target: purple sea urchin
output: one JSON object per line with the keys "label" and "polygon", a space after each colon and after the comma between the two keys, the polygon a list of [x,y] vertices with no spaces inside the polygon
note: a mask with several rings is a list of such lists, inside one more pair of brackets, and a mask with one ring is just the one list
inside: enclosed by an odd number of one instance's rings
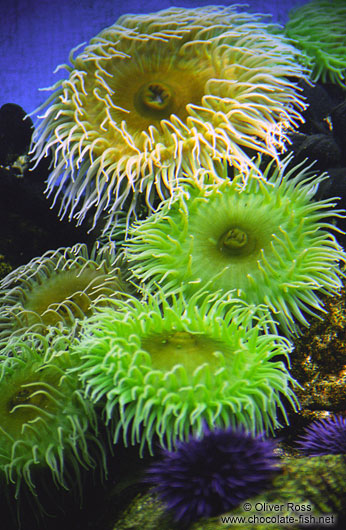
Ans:
{"label": "purple sea urchin", "polygon": [[314,422],[307,427],[304,434],[299,442],[300,449],[305,453],[314,456],[333,454],[346,454],[346,418],[336,415]]}
{"label": "purple sea urchin", "polygon": [[69,74],[67,79],[58,81],[44,107],[46,111],[34,134],[34,154],[38,161],[52,149],[54,166],[47,185],[48,196],[54,195],[54,203],[61,194],[60,216],[75,217],[80,224],[90,208],[95,207],[95,221],[105,208],[115,213],[124,206],[125,199],[130,198],[126,208],[129,216],[135,211],[138,195],[144,192],[147,205],[151,208],[155,197],[162,199],[171,194],[184,171],[192,171],[198,179],[198,167],[211,168],[213,161],[227,160],[246,175],[253,163],[247,152],[248,148],[276,157],[287,141],[287,129],[295,128],[303,119],[300,113],[305,109],[304,101],[296,82],[306,76],[297,59],[298,52],[280,33],[267,31],[271,27],[262,22],[263,15],[240,13],[236,7],[209,6],[195,9],[175,8],[144,15],[123,15],[117,22],[94,37],[79,55],[70,54],[70,65],[63,65]]}
{"label": "purple sea urchin", "polygon": [[300,165],[286,172],[290,157],[279,168],[269,164],[263,174],[264,179],[249,178],[246,187],[241,187],[241,176],[237,175],[232,181],[225,179],[221,184],[207,185],[203,187],[187,186],[172,200],[166,201],[158,211],[143,221],[135,223],[131,229],[129,239],[125,244],[129,265],[135,276],[153,288],[158,284],[166,293],[183,289],[187,297],[198,289],[229,291],[236,288],[239,296],[250,303],[266,304],[287,334],[298,331],[298,324],[308,325],[306,315],[316,315],[324,309],[318,293],[335,294],[342,286],[339,262],[345,262],[345,253],[332,234],[336,227],[325,218],[342,216],[345,212],[334,209],[334,200],[312,201],[318,185],[327,175],[314,178],[309,171],[312,167]]}
{"label": "purple sea urchin", "polygon": [[279,426],[278,411],[287,422],[283,399],[295,409],[298,404],[291,387],[294,383],[282,360],[290,352],[290,343],[280,336],[262,333],[268,324],[264,318],[257,320],[255,307],[218,294],[199,300],[200,293],[187,300],[182,296],[173,296],[170,302],[163,296],[149,296],[146,302],[135,300],[113,301],[114,308],[101,309],[83,322],[84,333],[75,348],[80,358],[79,373],[85,385],[87,394],[95,403],[104,398],[107,418],[120,415],[114,435],[115,443],[122,431],[125,443],[140,442],[140,452],[147,443],[151,451],[153,439],[157,436],[161,444],[171,448],[177,440],[186,439],[191,431],[200,436],[204,425],[224,427],[240,424],[253,431],[268,430]]}
{"label": "purple sea urchin", "polygon": [[273,452],[275,445],[272,440],[265,440],[260,436],[255,437],[241,429],[234,429],[230,428],[226,430],[217,429],[213,431],[206,430],[201,437],[193,438],[186,442],[178,443],[176,451],[172,452],[165,450],[161,461],[153,463],[148,470],[149,481],[155,486],[155,490],[168,509],[172,510],[176,521],[185,524],[189,524],[202,517],[210,517],[219,515],[237,506],[243,501],[260,493],[271,485],[271,481],[277,469],[278,459]]}
{"label": "purple sea urchin", "polygon": [[133,290],[127,280],[128,275],[124,270],[121,258],[116,256],[112,243],[99,247],[96,243],[90,253],[86,245],[82,244],[50,251],[13,271],[0,281],[0,343],[7,343],[10,338],[21,335],[27,330],[46,333],[50,326],[59,327],[72,327],[74,322],[91,314],[91,304],[102,304],[106,298],[121,296]]}
{"label": "purple sea urchin", "polygon": [[16,495],[18,495],[23,481],[35,494],[35,482],[34,477],[40,469],[50,469],[55,484],[68,488],[70,479],[74,482],[79,480],[79,466],[95,467],[95,461],[89,451],[90,447],[97,448],[102,460],[105,454],[101,443],[97,438],[97,418],[93,405],[83,397],[78,379],[73,375],[68,375],[67,370],[73,366],[69,354],[63,350],[59,351],[59,339],[49,346],[42,336],[37,349],[37,336],[34,342],[29,340],[12,342],[10,356],[0,356],[0,471],[8,481],[16,484]]}

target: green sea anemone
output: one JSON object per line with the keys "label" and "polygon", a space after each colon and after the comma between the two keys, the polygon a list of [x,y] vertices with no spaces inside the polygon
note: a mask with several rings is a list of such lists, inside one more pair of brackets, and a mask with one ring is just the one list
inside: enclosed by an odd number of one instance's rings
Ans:
{"label": "green sea anemone", "polygon": [[297,58],[300,52],[289,44],[287,39],[262,21],[264,15],[240,13],[236,7],[209,6],[195,9],[172,8],[152,14],[124,15],[112,26],[103,30],[75,58],[73,49],[70,55],[70,65],[63,65],[69,74],[66,79],[58,81],[52,88],[53,92],[44,105],[45,112],[34,134],[34,157],[39,161],[52,150],[54,167],[48,179],[47,194],[54,197],[54,203],[62,196],[59,215],[75,218],[79,225],[93,206],[95,222],[104,209],[114,214],[125,207],[129,217],[135,212],[139,194],[143,193],[148,207],[152,209],[155,202],[171,195],[185,171],[193,172],[198,180],[198,167],[211,168],[216,161],[226,160],[246,175],[253,164],[248,149],[265,153],[276,159],[288,139],[287,132],[303,121],[301,112],[306,106],[297,82],[307,75]]}
{"label": "green sea anemone", "polygon": [[107,420],[116,419],[114,438],[115,443],[122,431],[125,444],[140,442],[140,452],[147,445],[150,451],[156,436],[162,446],[172,447],[176,441],[187,439],[190,432],[200,435],[205,424],[212,428],[241,425],[252,431],[270,430],[280,426],[278,411],[287,423],[284,402],[296,409],[297,401],[291,387],[294,383],[283,362],[292,347],[284,337],[262,333],[268,324],[266,318],[257,318],[255,307],[221,294],[201,297],[201,292],[188,299],[172,295],[170,302],[161,294],[154,296],[148,295],[147,301],[113,301],[114,308],[101,309],[83,322],[83,332],[76,350],[81,359],[78,371],[85,385],[87,395],[95,402],[104,400]]}
{"label": "green sea anemone", "polygon": [[315,81],[320,80],[324,83],[331,81],[332,82],[346,88],[346,5],[344,0],[315,0],[304,5],[293,11],[290,15],[290,19],[285,27],[285,31],[288,37],[294,40],[295,45],[302,50],[305,57],[305,63],[312,67],[312,79]]}
{"label": "green sea anemone", "polygon": [[67,488],[79,480],[80,466],[87,468],[95,467],[96,462],[92,455],[96,447],[99,459],[103,460],[105,453],[101,443],[97,438],[97,418],[93,405],[83,397],[78,379],[73,375],[67,375],[67,370],[73,366],[71,359],[59,338],[50,347],[42,336],[39,347],[36,341],[17,341],[12,343],[9,356],[0,355],[0,474],[10,483],[14,483],[17,497],[23,483],[35,494],[35,485],[41,471],[50,470],[54,483]]}
{"label": "green sea anemone", "polygon": [[90,252],[85,244],[78,244],[74,246],[52,250],[11,272],[0,283],[0,344],[6,344],[10,338],[22,335],[27,330],[34,331],[45,334],[50,327],[62,328],[67,327],[72,328],[76,322],[91,314],[92,305],[102,304],[107,298],[122,296],[129,292],[133,292],[121,257],[115,255],[114,244],[110,243],[99,247],[96,243]]}
{"label": "green sea anemone", "polygon": [[342,287],[339,261],[345,262],[345,253],[331,232],[337,229],[326,218],[342,216],[344,212],[333,208],[335,204],[332,199],[313,201],[313,197],[320,182],[325,179],[326,175],[318,177],[311,175],[310,166],[299,165],[287,171],[288,157],[280,168],[271,164],[267,166],[262,180],[249,177],[246,187],[240,187],[241,176],[237,176],[231,181],[226,179],[221,184],[202,187],[188,186],[171,201],[165,201],[159,211],[145,220],[134,224],[130,231],[130,239],[125,243],[129,265],[135,275],[153,288],[158,284],[166,293],[183,289],[187,297],[200,288],[226,291],[237,289],[238,295],[250,303],[267,305],[286,333],[298,332],[296,321],[300,324],[307,325],[306,315],[315,315],[324,308],[318,293],[334,294]]}

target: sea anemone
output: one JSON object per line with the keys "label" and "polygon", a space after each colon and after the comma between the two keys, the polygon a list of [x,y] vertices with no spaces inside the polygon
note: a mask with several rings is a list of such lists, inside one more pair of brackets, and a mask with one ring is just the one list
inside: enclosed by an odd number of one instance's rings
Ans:
{"label": "sea anemone", "polygon": [[79,55],[70,54],[70,65],[63,65],[69,74],[67,79],[59,80],[52,88],[53,92],[43,106],[46,110],[34,134],[34,157],[38,162],[52,150],[54,167],[48,179],[47,195],[54,195],[54,203],[62,194],[59,215],[82,222],[90,208],[94,207],[94,222],[107,209],[113,213],[125,208],[129,217],[135,212],[138,195],[143,193],[148,207],[152,209],[154,203],[171,195],[185,171],[193,172],[197,180],[199,166],[209,168],[217,161],[226,160],[246,175],[253,164],[248,149],[276,158],[288,139],[287,132],[303,121],[301,112],[306,106],[297,83],[307,75],[296,57],[300,52],[289,44],[287,40],[269,25],[262,22],[263,15],[237,12],[237,7],[209,6],[195,9],[173,8],[150,14],[121,16],[117,22],[94,37]]}
{"label": "sea anemone", "polygon": [[152,464],[148,471],[149,481],[155,485],[155,491],[160,498],[173,513],[175,520],[181,524],[187,525],[200,518],[216,516],[226,512],[237,506],[243,501],[256,495],[269,488],[277,470],[278,459],[273,452],[275,445],[274,440],[264,439],[260,435],[255,437],[243,429],[234,429],[230,428],[226,430],[218,429],[214,431],[206,430],[201,437],[191,438],[186,442],[178,442],[176,451],[172,452],[164,449],[161,460]]}
{"label": "sea anemone", "polygon": [[73,366],[70,356],[65,350],[66,344],[58,338],[54,344],[48,345],[43,336],[37,348],[37,336],[34,341],[14,341],[11,346],[11,356],[0,355],[0,474],[10,483],[14,483],[17,497],[23,483],[35,494],[35,483],[41,471],[49,470],[55,484],[66,488],[79,481],[80,466],[87,468],[95,467],[96,461],[90,454],[97,448],[98,458],[103,460],[105,453],[101,443],[97,438],[97,418],[93,405],[83,397],[78,379],[73,375],[67,375],[67,370]]}
{"label": "sea anemone", "polygon": [[85,385],[87,394],[94,403],[104,398],[106,415],[109,420],[116,417],[117,423],[114,435],[114,443],[122,430],[125,444],[140,442],[140,453],[147,443],[150,451],[155,434],[161,444],[171,449],[176,440],[186,440],[190,432],[201,434],[204,422],[210,426],[226,427],[240,424],[252,431],[262,431],[279,427],[278,410],[287,423],[287,418],[282,399],[296,410],[297,402],[291,387],[294,383],[283,363],[292,347],[286,339],[276,335],[263,333],[268,321],[256,318],[256,308],[218,293],[214,296],[202,296],[199,292],[188,300],[181,296],[172,296],[170,302],[160,293],[155,296],[149,295],[145,303],[136,299],[112,302],[113,307],[100,310],[84,321],[81,338],[76,348],[80,361],[78,371]]}
{"label": "sea anemone", "polygon": [[129,275],[125,270],[122,258],[116,255],[113,243],[99,247],[96,243],[90,252],[85,244],[78,244],[74,246],[52,250],[11,272],[0,283],[0,344],[6,344],[10,339],[21,335],[26,331],[33,331],[45,334],[52,327],[60,328],[65,327],[72,328],[75,323],[91,314],[93,305],[105,303],[105,299],[121,296],[134,291],[127,279]]}
{"label": "sea anemone", "polygon": [[302,50],[305,63],[312,67],[312,79],[315,81],[320,80],[324,83],[331,82],[345,87],[346,73],[346,5],[344,0],[315,0],[296,9],[290,14],[290,19],[285,28],[286,35],[293,40],[295,45]]}
{"label": "sea anemone", "polygon": [[312,201],[318,185],[327,176],[314,177],[309,171],[312,167],[300,165],[287,171],[287,166],[291,159],[287,157],[280,168],[271,164],[266,167],[263,180],[249,177],[246,187],[239,187],[241,176],[237,175],[232,181],[225,179],[221,184],[207,185],[201,188],[188,186],[171,201],[165,201],[159,210],[144,221],[137,222],[130,230],[130,236],[126,244],[126,251],[130,266],[135,276],[146,282],[151,289],[157,284],[166,292],[183,289],[187,297],[200,288],[226,291],[237,289],[238,295],[250,303],[267,305],[286,333],[299,332],[294,318],[301,324],[308,325],[306,315],[323,311],[323,305],[317,293],[335,294],[342,286],[339,262],[345,260],[345,253],[331,232],[337,228],[325,218],[343,216],[343,211],[332,209],[335,205],[332,199]]}
{"label": "sea anemone", "polygon": [[298,444],[303,452],[311,456],[315,456],[335,454],[346,454],[346,418],[336,415],[314,422],[307,427],[304,434]]}

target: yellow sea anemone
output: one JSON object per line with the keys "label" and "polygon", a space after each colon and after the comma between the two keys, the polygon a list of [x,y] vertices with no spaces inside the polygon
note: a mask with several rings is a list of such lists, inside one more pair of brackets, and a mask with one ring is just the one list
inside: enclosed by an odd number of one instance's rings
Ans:
{"label": "yellow sea anemone", "polygon": [[96,243],[90,252],[85,244],[78,244],[74,246],[52,250],[13,271],[0,282],[0,344],[6,344],[12,337],[19,336],[29,330],[44,334],[52,327],[60,328],[73,327],[76,322],[91,314],[92,310],[91,306],[97,304],[102,306],[106,299],[122,296],[127,292],[133,292],[126,271],[123,266],[122,258],[115,254],[114,246],[110,243],[99,248]]}
{"label": "yellow sea anemone", "polygon": [[113,26],[105,29],[89,43],[79,55],[70,54],[70,65],[63,65],[69,74],[67,79],[60,80],[50,89],[54,91],[43,106],[46,110],[34,134],[34,157],[38,162],[52,150],[54,168],[48,178],[47,195],[54,195],[54,203],[62,194],[59,215],[82,222],[90,208],[94,208],[94,222],[105,209],[113,213],[125,208],[129,217],[135,212],[139,194],[143,193],[150,209],[156,202],[171,195],[185,171],[195,174],[198,181],[199,167],[211,169],[216,161],[226,160],[246,177],[251,167],[256,169],[251,160],[253,150],[275,157],[284,149],[288,130],[297,126],[303,119],[300,113],[306,106],[297,84],[306,75],[296,56],[300,54],[277,30],[262,21],[263,15],[238,12],[237,6],[224,7],[210,6],[195,9],[173,8],[151,14],[121,16]]}

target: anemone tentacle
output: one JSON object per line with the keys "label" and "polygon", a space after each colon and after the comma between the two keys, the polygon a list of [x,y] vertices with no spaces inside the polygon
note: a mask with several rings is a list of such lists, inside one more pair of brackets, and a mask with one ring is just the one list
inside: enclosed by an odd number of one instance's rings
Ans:
{"label": "anemone tentacle", "polygon": [[290,18],[285,27],[286,34],[302,52],[303,61],[311,67],[313,81],[332,82],[346,89],[346,6],[344,0],[314,0],[303,5],[292,11]]}
{"label": "anemone tentacle", "polygon": [[62,65],[68,71],[68,78],[58,81],[53,88],[53,92],[43,107],[45,111],[34,135],[34,158],[39,161],[52,150],[53,156],[53,170],[48,180],[47,196],[62,197],[59,214],[82,222],[90,208],[94,208],[94,221],[105,209],[114,213],[126,207],[129,218],[135,212],[139,194],[144,194],[147,205],[152,209],[155,202],[171,195],[187,171],[198,175],[198,168],[212,169],[215,162],[226,160],[246,176],[251,168],[256,171],[247,150],[265,153],[276,159],[288,140],[288,131],[303,121],[301,113],[306,107],[298,82],[308,74],[296,59],[299,53],[279,31],[263,21],[263,15],[238,12],[238,6],[223,7],[209,6],[195,9],[172,8],[147,15],[124,15],[112,26],[103,30],[75,58],[73,50],[70,55],[70,65]]}
{"label": "anemone tentacle", "polygon": [[94,406],[83,395],[80,383],[76,377],[67,373],[74,365],[68,352],[63,349],[60,341],[48,343],[44,337],[40,337],[40,343],[35,336],[35,340],[17,341],[8,346],[10,354],[0,356],[0,474],[10,483],[14,483],[17,497],[24,483],[35,494],[36,481],[39,480],[40,470],[50,470],[54,483],[61,487],[68,488],[79,481],[80,467],[93,468],[101,461],[105,466],[105,449],[98,437],[98,421]]}
{"label": "anemone tentacle", "polygon": [[291,157],[287,157],[280,168],[271,163],[265,168],[263,180],[249,177],[246,187],[240,187],[241,176],[236,175],[234,179],[198,188],[193,185],[185,185],[173,200],[165,201],[157,212],[146,219],[133,224],[124,245],[129,265],[135,276],[153,290],[157,284],[167,293],[183,290],[188,297],[198,289],[229,291],[236,288],[239,296],[251,303],[267,305],[286,334],[299,333],[299,325],[308,325],[307,315],[317,316],[324,309],[318,293],[335,294],[342,288],[340,264],[345,263],[346,255],[332,233],[339,230],[327,218],[345,217],[345,212],[334,208],[336,199],[313,200],[319,183],[326,178],[326,173],[317,177],[311,173],[311,165],[301,164],[288,170]]}
{"label": "anemone tentacle", "polygon": [[96,242],[90,252],[85,244],[78,244],[71,247],[63,247],[56,250],[52,250],[9,273],[0,283],[0,346],[6,345],[10,339],[22,335],[27,331],[34,331],[46,334],[52,326],[59,329],[70,328],[72,334],[75,323],[91,314],[94,306],[105,303],[106,299],[119,296],[126,296],[126,293],[134,293],[134,289],[129,281],[129,274],[126,270],[123,257],[115,252],[114,243],[110,242],[101,246]]}
{"label": "anemone tentacle", "polygon": [[200,435],[204,425],[226,427],[240,424],[252,431],[270,430],[280,426],[279,413],[285,422],[287,417],[281,396],[285,396],[289,405],[296,409],[297,402],[291,386],[295,384],[282,361],[273,359],[278,355],[287,358],[291,347],[289,340],[274,334],[264,333],[268,326],[268,316],[259,318],[256,314],[257,308],[228,296],[214,295],[203,297],[200,292],[189,300],[180,295],[167,300],[163,295],[148,296],[146,303],[137,299],[111,302],[114,307],[100,310],[84,321],[81,338],[75,349],[81,361],[78,371],[91,400],[103,403],[108,419],[117,418],[114,442],[122,435],[126,444],[140,443],[140,452],[147,446],[152,451],[153,438],[158,437],[161,445],[171,448],[177,441],[186,439],[191,431]]}

